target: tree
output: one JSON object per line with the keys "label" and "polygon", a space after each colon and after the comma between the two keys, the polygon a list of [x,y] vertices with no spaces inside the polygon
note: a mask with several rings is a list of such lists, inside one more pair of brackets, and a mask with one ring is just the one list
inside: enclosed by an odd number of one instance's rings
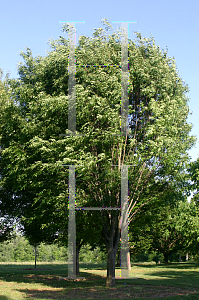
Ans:
{"label": "tree", "polygon": [[194,201],[198,208],[199,198],[199,156],[196,161],[190,163],[190,165],[188,169],[189,175],[190,173],[191,180],[190,180],[191,182],[189,186],[190,186],[190,190],[193,192],[193,196],[192,201]]}
{"label": "tree", "polygon": [[[169,203],[163,206],[156,206],[152,208],[148,207],[148,211],[145,212],[143,218],[140,218],[139,223],[135,225],[139,233],[139,237],[140,242],[144,242],[144,246],[145,245],[149,246],[145,250],[152,251],[156,251],[164,255],[164,262],[167,264],[172,254],[181,253],[193,252],[194,247],[192,246],[196,244],[199,231],[198,216],[194,205],[186,200],[181,200],[174,203]],[[141,220],[145,219],[141,226]],[[137,227],[140,225],[140,228]],[[133,231],[133,233],[137,231]]]}
{"label": "tree", "polygon": [[[199,216],[199,156],[196,161],[190,162],[189,168],[188,169],[188,173],[190,177],[189,184],[189,190],[193,193],[191,201],[192,203],[195,207],[197,211],[197,216]],[[191,246],[192,250],[192,252],[198,260],[199,252],[199,235],[192,244]],[[196,226],[199,228],[199,225]]]}
{"label": "tree", "polygon": [[194,234],[196,234],[197,230],[196,226],[197,220],[195,207],[187,202],[187,198],[190,194],[187,188],[187,182],[189,177],[186,171],[176,186],[167,190],[151,207],[150,203],[141,211],[136,216],[130,230],[130,245],[131,253],[136,256],[144,252],[156,252],[163,253],[165,257],[165,262],[168,262],[168,258],[172,253],[176,253],[180,249],[186,251],[186,246],[192,242],[195,239]]}
{"label": "tree", "polygon": [[[0,242],[2,242],[11,239],[13,236],[14,238],[15,221],[10,215],[6,213],[4,215],[0,210]],[[0,100],[1,98],[0,105],[0,110],[2,110],[4,104],[9,97],[8,97],[5,84],[2,80],[3,74],[3,72],[0,68]],[[1,167],[0,169],[0,179],[1,177]],[[0,199],[0,203],[2,203],[1,197]],[[0,186],[0,191],[2,188],[0,184]],[[5,124],[3,125],[2,123],[2,126],[6,126]],[[0,144],[0,148],[1,150],[1,146]],[[0,159],[1,161],[1,157],[0,155]]]}
{"label": "tree", "polygon": [[55,240],[57,238],[56,231],[51,229],[50,226],[49,226],[44,229],[43,230],[42,225],[39,221],[38,223],[38,218],[36,218],[32,219],[29,223],[27,219],[26,218],[24,221],[22,217],[21,224],[24,226],[23,231],[23,232],[25,236],[28,240],[30,244],[34,246],[35,254],[35,268],[36,270],[37,254],[37,246],[41,244],[43,242],[47,242],[48,244],[52,244]]}
{"label": "tree", "polygon": [[[52,51],[45,57],[33,58],[29,48],[26,54],[22,53],[25,63],[19,66],[19,80],[7,80],[7,85],[12,92],[8,102],[2,110],[1,119],[3,125],[8,120],[6,130],[2,125],[0,129],[2,184],[1,196],[5,204],[13,202],[7,193],[11,190],[15,193],[14,206],[24,210],[23,214],[28,218],[30,209],[36,212],[42,220],[44,225],[49,226],[49,220],[54,220],[54,224],[59,227],[61,218],[67,223],[66,215],[68,194],[68,170],[61,165],[66,164],[76,164],[76,202],[78,206],[119,207],[121,202],[121,166],[125,164],[130,165],[128,174],[129,186],[129,224],[134,221],[135,216],[147,205],[153,205],[169,188],[174,187],[181,177],[188,160],[187,150],[194,144],[194,138],[188,135],[192,127],[187,123],[188,109],[186,93],[189,89],[180,78],[176,69],[175,62],[157,47],[153,38],[144,40],[138,32],[135,42],[129,41],[129,136],[120,136],[120,107],[121,85],[121,46],[120,42],[121,32],[110,34],[106,32],[112,28],[105,19],[106,31],[101,28],[95,30],[92,38],[80,37],[76,52],[76,109],[77,131],[81,136],[58,137],[60,133],[68,133],[68,73],[67,66],[69,50],[67,40],[61,37],[58,41],[51,41]],[[99,212],[101,224],[97,220],[95,229],[101,232],[107,251],[107,286],[115,285],[115,259],[119,243],[121,215],[118,210],[107,211],[103,210]],[[15,132],[13,133],[13,119],[8,119],[11,108],[15,117]],[[91,67],[92,64],[104,66],[109,64],[113,67]],[[62,30],[70,31],[66,25]]]}

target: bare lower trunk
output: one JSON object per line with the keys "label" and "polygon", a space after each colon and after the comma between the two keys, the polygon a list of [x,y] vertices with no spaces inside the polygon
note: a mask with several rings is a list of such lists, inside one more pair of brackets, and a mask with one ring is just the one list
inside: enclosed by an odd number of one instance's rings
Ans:
{"label": "bare lower trunk", "polygon": [[80,250],[84,242],[84,241],[85,240],[81,239],[77,241],[76,244],[76,276],[78,276],[80,274],[79,269],[79,260]]}
{"label": "bare lower trunk", "polygon": [[36,246],[37,248],[36,244],[34,248],[35,248],[35,270],[36,268],[36,257],[37,259],[36,254]]}
{"label": "bare lower trunk", "polygon": [[107,275],[106,286],[109,287],[115,286],[115,262],[117,249],[111,248],[110,246],[110,249],[108,251],[107,268]]}
{"label": "bare lower trunk", "polygon": [[79,254],[80,250],[77,246],[76,248],[76,275],[79,275]]}
{"label": "bare lower trunk", "polygon": [[111,225],[108,229],[108,226],[104,226],[102,235],[104,239],[107,251],[107,273],[106,286],[109,287],[115,286],[115,263],[117,251],[118,249],[120,234],[119,222],[117,222],[119,216],[113,215],[111,217]]}
{"label": "bare lower trunk", "polygon": [[118,251],[117,254],[117,266],[120,267],[120,260],[121,262],[120,257],[120,251]]}
{"label": "bare lower trunk", "polygon": [[168,260],[169,254],[168,253],[164,253],[164,260],[165,264],[168,264]]}
{"label": "bare lower trunk", "polygon": [[120,236],[119,215],[112,211],[113,212],[102,212],[102,216],[104,223],[102,230],[102,237],[104,241],[106,247],[107,253],[107,273],[106,286],[109,287],[115,286],[115,264],[116,256],[118,248]]}

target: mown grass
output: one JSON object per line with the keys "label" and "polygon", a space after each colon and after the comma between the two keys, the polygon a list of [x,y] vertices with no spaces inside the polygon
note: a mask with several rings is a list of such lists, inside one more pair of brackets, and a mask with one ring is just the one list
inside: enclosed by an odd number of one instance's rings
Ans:
{"label": "mown grass", "polygon": [[[143,264],[133,264],[129,275],[135,279],[116,279],[116,286],[113,288],[106,288],[105,284],[106,280],[106,264],[80,263],[80,276],[86,278],[82,280],[60,280],[59,277],[67,277],[67,263],[38,263],[36,271],[33,264],[29,263],[0,263],[0,300],[6,300],[37,299],[41,300],[58,299],[77,299],[132,299],[172,299],[176,300],[183,299],[199,299],[199,265],[195,263],[175,263],[167,265]],[[120,269],[116,268],[116,276],[120,276]]]}

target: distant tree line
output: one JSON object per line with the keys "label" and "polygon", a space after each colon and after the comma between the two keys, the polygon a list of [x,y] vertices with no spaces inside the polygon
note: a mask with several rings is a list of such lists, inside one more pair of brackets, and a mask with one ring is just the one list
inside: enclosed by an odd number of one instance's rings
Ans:
{"label": "distant tree line", "polygon": [[[3,241],[5,242],[0,243],[0,262],[19,262],[34,261],[35,257],[34,246],[30,245],[28,239],[21,235],[17,235],[16,237],[8,241]],[[52,244],[50,245],[45,243],[41,243],[37,247],[37,261],[43,262],[66,261],[67,264],[68,256],[68,252],[67,247],[56,245],[58,244]],[[106,254],[100,251],[99,247],[92,249],[88,244],[82,247],[80,254],[80,261],[85,262],[93,262],[95,261],[100,262],[106,259]]]}
{"label": "distant tree line", "polygon": [[[35,258],[34,248],[33,246],[29,244],[28,240],[23,236],[18,235],[13,239],[9,241],[5,241],[1,243],[0,250],[0,261],[3,262],[16,262],[33,261]],[[66,261],[67,259],[67,249],[64,247],[59,247],[55,244],[49,245],[42,243],[37,247],[37,261],[47,262],[60,261]]]}
{"label": "distant tree line", "polygon": [[[0,262],[23,262],[34,261],[35,257],[34,246],[30,245],[28,239],[20,235],[16,235],[13,239],[6,241],[0,243]],[[41,243],[37,247],[37,262],[53,262],[58,261],[67,263],[68,259],[68,251],[67,247],[56,245],[58,244],[51,244]],[[98,246],[92,247],[88,245],[83,245],[80,251],[80,262],[96,262],[100,263],[106,260],[106,255],[105,251]],[[149,262],[164,263],[164,257],[163,253],[159,253],[158,251],[154,251],[149,249],[145,250],[144,249],[136,254],[131,255],[131,263],[144,262]],[[182,261],[183,262],[189,259],[197,260],[198,256],[191,253],[187,256],[186,251],[179,251],[175,250],[177,251],[171,253],[168,258],[169,263]],[[120,260],[118,255],[116,261],[117,266],[120,266]]]}

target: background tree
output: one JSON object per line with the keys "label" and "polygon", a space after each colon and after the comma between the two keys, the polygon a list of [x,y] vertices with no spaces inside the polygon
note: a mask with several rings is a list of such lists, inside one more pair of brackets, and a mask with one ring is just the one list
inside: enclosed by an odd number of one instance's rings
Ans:
{"label": "background tree", "polygon": [[[186,93],[188,89],[179,77],[174,60],[170,58],[155,45],[154,39],[143,39],[139,33],[134,43],[129,39],[129,119],[130,135],[125,137],[120,135],[120,117],[121,71],[119,67],[82,67],[86,65],[121,65],[121,46],[120,42],[121,32],[108,34],[112,26],[105,20],[106,32],[101,28],[95,30],[92,38],[80,37],[76,52],[77,69],[76,80],[77,132],[84,135],[60,138],[58,134],[67,133],[68,93],[68,74],[67,65],[69,49],[67,40],[63,38],[51,42],[52,50],[46,57],[33,58],[30,49],[22,55],[26,63],[19,65],[19,80],[7,80],[7,85],[11,91],[9,99],[2,109],[1,124],[7,123],[7,127],[1,126],[0,131],[2,184],[1,196],[6,210],[11,202],[17,208],[23,209],[23,215],[29,218],[30,206],[48,227],[49,220],[55,220],[54,224],[59,227],[59,219],[67,221],[66,215],[68,196],[68,169],[62,167],[63,163],[79,165],[76,169],[76,200],[78,206],[120,207],[121,203],[121,164],[133,165],[129,170],[129,223],[133,222],[136,215],[147,205],[152,205],[170,188],[178,182],[188,160],[187,150],[194,144],[194,138],[188,135],[192,127],[187,123],[188,109]],[[119,211],[103,211],[99,213],[101,224],[96,226],[102,237],[107,250],[107,285],[115,285],[115,260],[120,237],[120,225],[121,217]],[[13,191],[16,196],[13,201],[7,191]],[[10,120],[8,115],[11,110],[15,117]],[[68,32],[68,26],[62,29]]]}
{"label": "background tree", "polygon": [[168,263],[168,260],[172,253],[176,253],[179,251],[186,253],[190,249],[190,245],[196,240],[198,232],[197,220],[198,220],[195,206],[187,202],[188,191],[184,192],[187,186],[185,179],[186,177],[188,180],[187,172],[185,172],[181,182],[179,182],[175,189],[169,189],[153,206],[147,205],[145,207],[141,212],[137,214],[133,224],[130,229],[130,249],[134,257],[146,251],[149,253],[155,251],[164,254],[165,263]]}
{"label": "background tree", "polygon": [[164,255],[164,262],[168,263],[171,256],[175,253],[186,253],[193,249],[193,243],[195,244],[197,237],[199,233],[198,228],[198,219],[196,211],[194,206],[186,201],[184,201],[174,204],[176,205],[168,205],[163,208],[157,208],[153,209],[150,213],[146,213],[146,217],[148,220],[149,231],[146,234],[151,241],[151,246],[150,244],[149,250],[153,250]]}
{"label": "background tree", "polygon": [[194,201],[198,208],[199,198],[199,156],[196,161],[190,163],[190,166],[188,170],[191,177],[191,180],[190,189],[193,193],[192,201]]}
{"label": "background tree", "polygon": [[[52,231],[52,226],[45,227],[45,229],[42,228],[42,225],[40,221],[39,223],[38,217],[36,220],[35,218],[31,220],[25,219],[24,221],[22,217],[21,223],[23,226],[23,233],[28,240],[30,244],[30,245],[34,246],[35,254],[35,268],[36,270],[37,254],[37,248],[42,242],[46,242],[47,244],[51,244],[56,240],[58,233],[56,235],[56,230],[53,226],[53,230]],[[50,226],[52,223],[53,222],[50,222]]]}
{"label": "background tree", "polygon": [[[11,239],[13,236],[14,238],[15,220],[6,212],[2,212],[0,209],[0,242],[2,242]],[[0,69],[0,110],[1,112],[4,108],[4,105],[6,101],[9,101],[9,96],[8,96],[5,82],[2,81],[3,73],[4,72]],[[6,124],[1,124],[1,125],[4,129],[6,126]],[[0,169],[0,179],[2,175],[1,174],[1,166]],[[0,199],[0,203],[3,204],[2,201],[1,197]],[[2,190],[2,187],[0,183],[0,190]],[[0,145],[0,151],[1,149],[1,143]],[[1,116],[0,118],[0,123],[1,121]],[[1,161],[1,157],[0,155],[0,159]],[[6,192],[9,193],[9,191]]]}

